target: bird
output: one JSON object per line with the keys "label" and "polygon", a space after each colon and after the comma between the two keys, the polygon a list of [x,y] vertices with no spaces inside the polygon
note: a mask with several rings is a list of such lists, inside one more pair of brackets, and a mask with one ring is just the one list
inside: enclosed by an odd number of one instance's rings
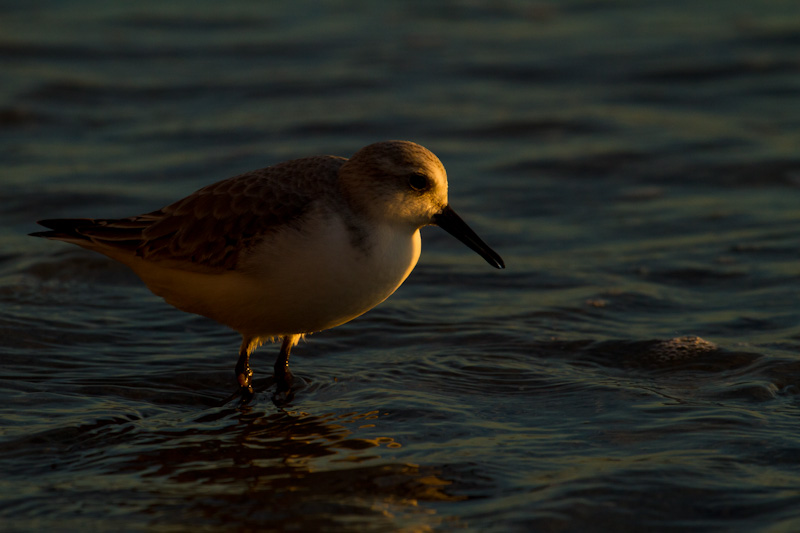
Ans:
{"label": "bird", "polygon": [[386,300],[407,278],[418,261],[421,250],[420,228],[433,224],[445,230],[500,270],[506,267],[502,258],[462,220],[448,202],[448,182],[445,168],[437,156],[423,146],[410,141],[391,140],[369,144],[348,158],[330,155],[294,159],[218,181],[160,209],[128,218],[67,218],[37,221],[47,229],[29,235],[70,243],[100,253],[129,267],[152,292],[179,310],[205,316],[238,332],[242,336],[235,371],[238,387],[235,393],[246,403],[254,397],[250,356],[264,342],[281,340],[281,349],[273,368],[277,394],[290,399],[294,377],[289,367],[290,350],[306,335],[335,327],[350,321]]}

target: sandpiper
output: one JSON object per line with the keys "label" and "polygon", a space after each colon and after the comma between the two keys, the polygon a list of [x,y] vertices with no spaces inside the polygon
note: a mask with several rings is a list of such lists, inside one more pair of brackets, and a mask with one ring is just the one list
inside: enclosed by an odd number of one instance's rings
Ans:
{"label": "sandpiper", "polygon": [[219,181],[165,207],[149,213],[122,219],[51,219],[38,222],[50,230],[30,235],[68,242],[99,252],[130,267],[154,293],[176,308],[208,317],[239,332],[243,337],[235,370],[243,402],[253,397],[249,356],[263,342],[278,338],[283,342],[274,368],[278,394],[291,392],[290,351],[303,335],[335,327],[356,318],[385,300],[402,284],[417,263],[421,250],[420,227],[435,224],[452,234],[496,268],[504,268],[503,260],[469,228],[449,205],[447,176],[441,161],[428,149],[409,141],[386,141],[365,146],[349,159],[335,156],[315,156],[288,161]]}

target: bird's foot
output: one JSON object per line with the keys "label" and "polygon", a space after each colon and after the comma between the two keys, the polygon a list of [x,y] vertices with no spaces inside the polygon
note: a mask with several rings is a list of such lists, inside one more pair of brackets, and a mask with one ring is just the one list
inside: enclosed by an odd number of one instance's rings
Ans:
{"label": "bird's foot", "polygon": [[221,401],[220,407],[227,405],[231,402],[239,397],[238,406],[243,406],[249,404],[255,396],[253,387],[250,385],[245,386],[241,386],[236,390],[222,402]]}
{"label": "bird's foot", "polygon": [[272,397],[273,402],[277,407],[282,407],[290,402],[294,397],[294,390],[291,388],[294,381],[294,377],[287,367],[280,367],[276,366],[275,378],[276,386],[276,390]]}
{"label": "bird's foot", "polygon": [[247,364],[240,369],[237,365],[237,381],[239,384],[239,388],[223,401],[221,405],[226,405],[237,398],[239,398],[238,406],[242,406],[246,405],[252,401],[255,395],[252,385],[252,380],[253,372]]}
{"label": "bird's foot", "polygon": [[275,406],[281,408],[285,407],[290,404],[294,397],[294,391],[290,390],[284,391],[278,391],[276,390],[271,399]]}
{"label": "bird's foot", "polygon": [[252,381],[253,371],[247,364],[242,371],[237,374],[237,381],[239,382],[240,386],[238,393],[240,397],[240,405],[245,405],[252,401],[254,394],[254,390],[252,386]]}
{"label": "bird's foot", "polygon": [[240,388],[238,392],[240,399],[239,405],[242,406],[249,404],[253,399],[255,395],[252,385],[248,385],[248,386]]}

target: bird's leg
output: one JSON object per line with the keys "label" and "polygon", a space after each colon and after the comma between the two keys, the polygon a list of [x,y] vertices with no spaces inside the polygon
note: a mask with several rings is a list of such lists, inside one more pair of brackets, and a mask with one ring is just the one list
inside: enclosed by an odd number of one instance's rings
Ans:
{"label": "bird's leg", "polygon": [[292,347],[297,344],[301,336],[298,334],[284,336],[280,353],[274,365],[274,374],[278,393],[290,391],[293,378],[292,374],[289,368],[289,358]]}
{"label": "bird's leg", "polygon": [[253,339],[244,338],[239,351],[239,358],[235,367],[235,371],[240,388],[238,391],[242,398],[242,403],[247,403],[252,399],[254,392],[251,383],[253,372],[249,365],[249,357],[258,345],[258,341]]}

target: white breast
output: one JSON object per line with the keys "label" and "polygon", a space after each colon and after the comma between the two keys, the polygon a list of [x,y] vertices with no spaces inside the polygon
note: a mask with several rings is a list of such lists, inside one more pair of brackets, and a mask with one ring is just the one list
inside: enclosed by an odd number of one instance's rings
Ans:
{"label": "white breast", "polygon": [[299,229],[285,229],[268,236],[248,256],[239,269],[219,274],[205,274],[160,268],[153,265],[131,265],[152,291],[180,309],[209,317],[247,335],[257,337],[272,337],[290,334],[315,332],[342,324],[364,313],[390,296],[408,276],[419,258],[421,245],[419,232],[383,225],[370,228],[363,246],[354,246],[352,234],[339,216],[327,214],[308,221]]}
{"label": "white breast", "polygon": [[258,291],[267,302],[269,310],[256,313],[263,317],[261,323],[282,324],[285,333],[313,332],[334,327],[355,318],[383,301],[399,287],[417,263],[421,249],[419,232],[400,231],[388,226],[371,227],[364,246],[354,246],[353,236],[341,218],[332,216],[319,221],[316,228],[308,227],[294,235],[295,238],[279,243],[264,243],[254,255],[248,265],[254,265],[253,277],[258,280]]}

